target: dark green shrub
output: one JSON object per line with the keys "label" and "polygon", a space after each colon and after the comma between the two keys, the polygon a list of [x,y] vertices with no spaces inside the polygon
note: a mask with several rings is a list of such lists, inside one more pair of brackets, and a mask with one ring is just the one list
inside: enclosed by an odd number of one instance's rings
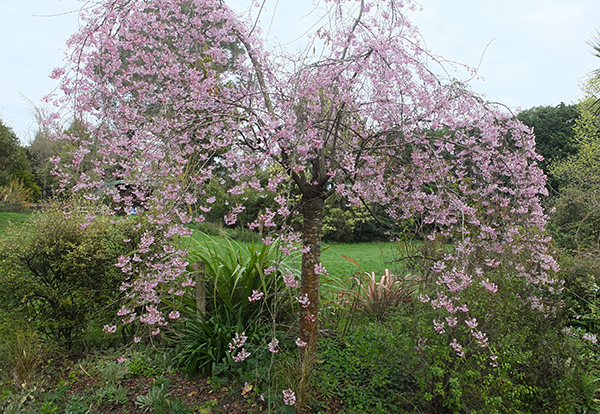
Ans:
{"label": "dark green shrub", "polygon": [[[582,413],[600,412],[595,395],[598,385],[598,358],[594,342],[582,339],[582,333],[567,329],[567,309],[561,306],[561,298],[538,287],[531,287],[507,273],[495,294],[488,292],[481,286],[472,286],[465,301],[470,304],[468,318],[477,318],[478,328],[490,338],[487,346],[481,346],[470,333],[470,329],[461,319],[453,328],[446,325],[444,333],[438,334],[433,329],[432,320],[445,320],[447,313],[434,309],[427,303],[416,302],[405,304],[383,322],[364,317],[355,321],[353,326],[345,335],[335,338],[321,338],[319,344],[320,363],[317,374],[317,382],[325,398],[333,398],[344,403],[347,412],[503,413]],[[552,310],[543,313],[532,308],[534,295],[539,296],[536,305],[555,306]],[[461,358],[450,345],[456,338],[466,355]]]}
{"label": "dark green shrub", "polygon": [[64,214],[62,205],[56,205],[45,211],[31,216],[22,226],[13,228],[0,242],[0,310],[18,316],[30,322],[33,327],[71,350],[74,340],[86,329],[86,325],[92,317],[100,324],[104,315],[112,319],[115,311],[122,274],[115,264],[124,247],[122,225],[113,225],[108,218],[99,216],[92,220],[93,207],[72,207],[70,213]]}

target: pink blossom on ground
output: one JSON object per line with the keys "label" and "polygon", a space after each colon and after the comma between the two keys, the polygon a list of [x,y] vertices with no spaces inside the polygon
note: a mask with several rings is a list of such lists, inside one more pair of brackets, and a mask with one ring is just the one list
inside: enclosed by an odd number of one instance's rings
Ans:
{"label": "pink blossom on ground", "polygon": [[247,382],[246,381],[244,385],[242,388],[241,394],[244,395],[245,395],[251,392],[253,387],[252,385]]}

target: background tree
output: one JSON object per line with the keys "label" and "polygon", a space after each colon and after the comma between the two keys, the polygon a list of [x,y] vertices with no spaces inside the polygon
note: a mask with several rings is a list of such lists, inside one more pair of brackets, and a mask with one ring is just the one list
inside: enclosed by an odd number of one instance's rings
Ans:
{"label": "background tree", "polygon": [[25,148],[20,145],[19,139],[10,128],[0,121],[0,187],[8,187],[14,180],[19,182],[18,186],[22,186],[29,194],[26,201],[30,202],[38,199],[40,195],[40,188],[36,183],[33,174],[31,173]]}
{"label": "background tree", "polygon": [[[91,139],[65,136],[79,143],[71,161],[56,170],[63,186],[86,192],[86,198],[96,198],[105,181],[122,179],[131,185],[152,228],[145,231],[135,259],[123,256],[119,264],[129,277],[123,284],[136,306],[146,307],[139,319],[159,326],[167,322],[154,306],[164,291],[190,283],[185,271],[185,252],[174,248],[174,235],[190,233],[183,225],[204,215],[190,215],[189,205],[207,212],[216,201],[204,188],[219,170],[227,172],[230,194],[240,195],[249,190],[274,199],[277,209],[267,207],[247,226],[277,229],[288,251],[301,241],[302,267],[300,335],[310,353],[316,350],[320,274],[326,272],[320,260],[325,200],[337,193],[350,205],[378,204],[395,222],[415,218],[427,225],[429,239],[447,238],[455,249],[427,265],[437,278],[439,293],[431,302],[436,309],[445,309],[452,318],[471,319],[462,292],[482,283],[494,291],[493,281],[511,272],[531,283],[533,291],[541,291],[554,282],[550,274],[555,268],[543,231],[546,219],[539,203],[546,182],[537,162],[533,138],[525,127],[495,106],[486,104],[461,83],[435,75],[430,65],[437,62],[421,45],[417,31],[405,16],[415,7],[409,2],[329,1],[327,18],[312,38],[313,44],[306,53],[296,56],[278,56],[265,50],[253,29],[255,22],[240,21],[222,2],[214,0],[133,2],[126,0],[103,2],[85,14],[87,24],[71,39],[72,59],[70,71],[57,70],[54,75],[61,78],[65,104],[74,105],[74,118],[85,125]],[[304,221],[300,236],[286,231],[285,223],[296,208]],[[245,208],[243,203],[228,206],[225,222],[233,225]],[[473,329],[458,340],[471,342],[472,337],[485,348],[485,334]],[[236,55],[222,45],[235,42],[243,46],[244,54]],[[98,150],[98,159],[87,161],[91,142]],[[132,206],[114,190],[113,200]],[[94,169],[82,171],[84,162],[92,162]],[[299,195],[299,206],[289,203]]]}
{"label": "background tree", "polygon": [[551,165],[551,171],[558,181],[561,189],[561,196],[556,202],[556,213],[552,216],[560,231],[556,234],[563,247],[574,248],[582,248],[597,247],[600,240],[600,205],[597,200],[600,195],[600,128],[600,114],[595,110],[596,103],[600,96],[600,76],[596,75],[589,78],[583,88],[585,95],[584,99],[577,105],[580,115],[574,127],[575,134],[570,144],[576,148],[576,153]]}
{"label": "background tree", "polygon": [[0,121],[0,186],[4,186],[14,179],[19,172],[26,171],[28,166],[26,155],[20,144],[19,139],[10,128]]}
{"label": "background tree", "polygon": [[551,170],[550,165],[561,161],[574,154],[577,148],[573,138],[575,134],[574,126],[579,115],[579,111],[577,105],[566,105],[562,103],[556,106],[540,106],[521,111],[516,118],[529,127],[533,128],[536,141],[536,150],[544,159],[540,165],[548,177],[548,188],[552,190],[555,195],[558,190],[558,183]]}

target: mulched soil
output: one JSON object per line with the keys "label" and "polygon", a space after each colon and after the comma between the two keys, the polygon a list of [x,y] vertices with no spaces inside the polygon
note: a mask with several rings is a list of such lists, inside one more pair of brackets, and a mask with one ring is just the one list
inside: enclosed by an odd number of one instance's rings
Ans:
{"label": "mulched soil", "polygon": [[[262,402],[253,397],[245,397],[238,393],[231,393],[227,387],[222,387],[216,390],[208,383],[208,379],[189,379],[184,377],[167,374],[163,376],[170,379],[169,392],[169,398],[173,399],[178,397],[185,401],[190,407],[198,408],[213,400],[217,401],[215,406],[202,412],[211,413],[225,413],[238,414],[263,411]],[[149,377],[137,376],[122,380],[121,385],[127,388],[129,401],[125,404],[106,405],[97,410],[106,413],[122,413],[133,414],[144,413],[143,409],[135,404],[138,395],[147,395],[152,385],[154,379]],[[97,389],[103,385],[98,379],[83,375],[70,387],[68,393],[78,395],[88,394],[93,390]]]}

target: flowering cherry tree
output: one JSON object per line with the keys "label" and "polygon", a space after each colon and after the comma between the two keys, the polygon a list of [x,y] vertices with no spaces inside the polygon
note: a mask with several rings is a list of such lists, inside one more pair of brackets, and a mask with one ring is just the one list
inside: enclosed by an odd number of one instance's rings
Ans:
{"label": "flowering cherry tree", "polygon": [[[96,199],[100,190],[111,194],[117,210],[144,215],[147,219],[137,251],[118,262],[127,277],[122,286],[134,305],[121,311],[125,322],[138,320],[152,325],[154,334],[169,320],[155,306],[164,292],[182,294],[182,288],[192,283],[185,273],[186,253],[174,247],[173,237],[190,233],[184,224],[203,220],[202,212],[209,211],[214,200],[205,193],[205,184],[216,176],[232,195],[251,190],[261,194],[275,193],[276,207],[262,212],[250,226],[279,229],[290,249],[301,241],[302,273],[299,297],[301,329],[298,343],[313,353],[316,349],[320,276],[326,271],[320,260],[324,201],[335,192],[345,197],[349,204],[378,203],[397,221],[416,218],[431,230],[428,238],[445,237],[455,248],[430,266],[439,286],[437,296],[421,298],[449,314],[445,321],[434,321],[436,331],[466,320],[475,340],[485,347],[488,340],[470,314],[461,292],[472,286],[482,286],[493,295],[504,269],[510,269],[541,290],[553,287],[556,264],[548,252],[548,240],[543,234],[546,218],[539,203],[545,184],[531,132],[499,106],[485,102],[461,83],[433,73],[444,67],[424,48],[416,29],[406,17],[415,8],[410,1],[329,0],[326,22],[312,34],[310,50],[297,56],[280,56],[262,46],[255,24],[237,17],[221,0],[104,0],[82,11],[83,28],[70,39],[69,65],[52,73],[61,82],[61,92],[49,98],[89,129],[91,139],[63,136],[76,144],[72,161],[66,164],[55,159],[62,185]],[[303,228],[300,237],[286,231],[284,225],[296,210],[303,216]],[[225,222],[233,225],[244,204],[230,206]],[[292,186],[302,196],[299,208],[289,201]],[[126,183],[107,190],[105,183],[116,180]],[[454,339],[451,346],[463,355],[462,345]],[[81,167],[93,152],[92,168]],[[59,125],[66,113],[59,111],[54,119]],[[531,306],[544,306],[532,295]],[[253,292],[252,299],[260,300],[261,292]]]}

